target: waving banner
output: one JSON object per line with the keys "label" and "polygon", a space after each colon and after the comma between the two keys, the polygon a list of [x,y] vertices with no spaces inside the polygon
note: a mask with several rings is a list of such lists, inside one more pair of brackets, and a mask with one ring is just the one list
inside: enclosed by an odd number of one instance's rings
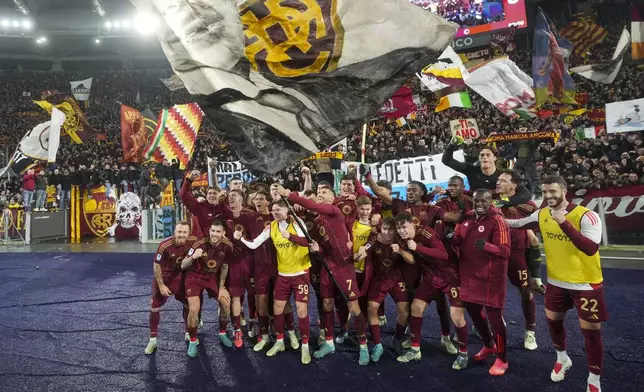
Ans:
{"label": "waving banner", "polygon": [[434,61],[456,35],[459,26],[429,12],[420,12],[416,6],[406,1],[376,0],[312,0],[290,1],[260,0],[217,1],[168,0],[130,0],[139,11],[150,13],[160,21],[156,31],[162,47],[176,75],[181,79],[189,93],[198,96],[198,103],[215,125],[221,137],[231,142],[242,162],[253,170],[274,173],[342,139],[364,124],[417,70]]}

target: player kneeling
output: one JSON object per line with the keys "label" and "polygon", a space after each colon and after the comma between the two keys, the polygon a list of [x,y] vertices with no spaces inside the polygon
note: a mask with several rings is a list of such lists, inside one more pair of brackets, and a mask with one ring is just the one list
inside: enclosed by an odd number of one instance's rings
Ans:
{"label": "player kneeling", "polygon": [[201,290],[206,290],[210,298],[217,298],[219,305],[219,340],[225,347],[232,347],[232,342],[226,334],[231,299],[225,285],[229,266],[233,253],[232,243],[225,236],[225,230],[223,222],[217,220],[212,223],[209,232],[209,237],[196,242],[188,256],[181,264],[181,268],[187,271],[185,282],[186,292],[189,306],[188,327],[190,338],[187,355],[194,358],[197,354],[197,347],[199,343],[197,336],[197,329],[199,321],[200,301]]}
{"label": "player kneeling", "polygon": [[396,331],[393,342],[396,352],[400,353],[404,350],[402,345],[409,314],[408,292],[402,274],[401,266],[403,261],[399,254],[393,252],[393,247],[395,236],[395,223],[393,218],[389,217],[384,220],[378,234],[372,235],[366,246],[360,249],[360,253],[366,253],[367,263],[372,263],[374,271],[373,278],[369,287],[368,296],[368,310],[369,322],[374,346],[371,351],[371,361],[378,362],[384,351],[381,341],[379,309],[384,302],[386,295],[390,295],[394,299],[398,316],[396,322]]}

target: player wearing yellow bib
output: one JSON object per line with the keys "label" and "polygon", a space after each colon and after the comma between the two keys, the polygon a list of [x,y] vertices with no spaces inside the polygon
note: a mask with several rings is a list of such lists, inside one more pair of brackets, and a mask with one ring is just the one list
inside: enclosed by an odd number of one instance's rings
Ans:
{"label": "player wearing yellow bib", "polygon": [[[296,222],[288,222],[288,208],[283,200],[272,203],[272,213],[275,220],[256,238],[251,242],[242,237],[241,232],[235,231],[235,239],[241,240],[249,249],[256,249],[266,241],[270,239],[276,249],[278,274],[274,287],[274,298],[273,311],[275,328],[277,335],[277,341],[267,353],[270,358],[280,352],[285,351],[284,336],[285,317],[284,312],[291,294],[295,295],[300,332],[302,340],[301,361],[304,365],[310,363],[311,359],[308,345],[310,324],[308,312],[309,288],[310,283],[308,270],[311,266],[309,255],[309,244]],[[289,338],[292,348],[296,349],[300,346],[293,330],[289,331]],[[315,242],[312,246],[318,248]]]}
{"label": "player wearing yellow bib", "polygon": [[557,353],[557,359],[551,374],[552,381],[558,382],[563,380],[572,363],[566,352],[566,333],[564,327],[565,313],[575,305],[584,337],[589,371],[587,386],[587,392],[601,392],[600,377],[603,366],[603,345],[600,331],[602,322],[608,319],[602,285],[603,279],[598,248],[602,235],[602,222],[596,213],[584,207],[569,203],[566,199],[567,185],[564,179],[558,176],[550,176],[543,179],[542,184],[543,196],[549,207],[540,209],[528,217],[516,220],[507,220],[511,228],[539,228],[542,234],[547,262],[547,273],[548,281],[545,297],[545,304],[547,320],[551,337]]}

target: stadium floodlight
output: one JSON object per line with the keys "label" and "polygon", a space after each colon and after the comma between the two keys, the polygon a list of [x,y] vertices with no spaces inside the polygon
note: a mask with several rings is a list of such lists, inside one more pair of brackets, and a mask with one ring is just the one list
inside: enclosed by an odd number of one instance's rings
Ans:
{"label": "stadium floodlight", "polygon": [[47,38],[45,36],[41,36],[37,38],[36,41],[37,44],[43,44],[47,43]]}
{"label": "stadium floodlight", "polygon": [[96,44],[100,44],[101,42],[102,41],[98,38],[96,38],[95,41]]}
{"label": "stadium floodlight", "polygon": [[20,22],[17,20],[13,20],[12,24],[14,28],[15,26],[16,28],[20,26]]}
{"label": "stadium floodlight", "polygon": [[118,21],[114,21],[113,23],[113,27],[116,29],[120,29],[121,25],[122,24]]}
{"label": "stadium floodlight", "polygon": [[6,29],[7,28],[10,26],[10,22],[8,20],[4,19],[1,23],[2,27]]}
{"label": "stadium floodlight", "polygon": [[122,23],[122,28],[125,29],[129,29],[131,25],[130,26],[130,21],[128,20],[123,20]]}
{"label": "stadium floodlight", "polygon": [[105,24],[105,28],[107,29],[111,29],[112,27],[112,23],[110,21],[106,21]]}
{"label": "stadium floodlight", "polygon": [[144,35],[153,34],[156,29],[159,23],[159,21],[157,17],[151,14],[147,13],[138,13],[135,19],[135,25],[138,32]]}
{"label": "stadium floodlight", "polygon": [[32,24],[30,20],[23,20],[22,25],[22,27],[26,30],[30,30],[32,26]]}

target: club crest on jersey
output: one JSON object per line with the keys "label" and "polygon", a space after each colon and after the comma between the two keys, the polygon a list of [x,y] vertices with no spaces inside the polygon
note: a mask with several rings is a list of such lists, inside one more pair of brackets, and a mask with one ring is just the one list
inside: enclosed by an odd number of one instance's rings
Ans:
{"label": "club crest on jersey", "polygon": [[217,265],[217,261],[215,260],[209,260],[206,265],[207,265],[207,268],[211,269],[215,269]]}
{"label": "club crest on jersey", "polygon": [[324,227],[322,226],[320,226],[319,231],[320,236],[324,238],[326,235],[326,231]]}
{"label": "club crest on jersey", "polygon": [[478,227],[478,231],[482,233],[483,233],[485,229],[484,226],[483,227],[482,225]]}
{"label": "club crest on jersey", "polygon": [[386,267],[390,267],[392,264],[391,260],[389,259],[385,259],[382,261],[382,265]]}
{"label": "club crest on jersey", "polygon": [[351,215],[352,211],[352,206],[347,204],[342,207],[342,211],[344,215],[349,216],[347,215]]}
{"label": "club crest on jersey", "polygon": [[311,232],[313,230],[314,226],[315,225],[311,222],[306,222],[306,225],[307,231]]}
{"label": "club crest on jersey", "polygon": [[240,232],[244,233],[244,229],[243,225],[239,224],[236,224],[234,227],[234,231],[242,231]]}
{"label": "club crest on jersey", "polygon": [[427,212],[423,210],[420,213],[420,218],[422,219],[426,219],[427,217]]}

